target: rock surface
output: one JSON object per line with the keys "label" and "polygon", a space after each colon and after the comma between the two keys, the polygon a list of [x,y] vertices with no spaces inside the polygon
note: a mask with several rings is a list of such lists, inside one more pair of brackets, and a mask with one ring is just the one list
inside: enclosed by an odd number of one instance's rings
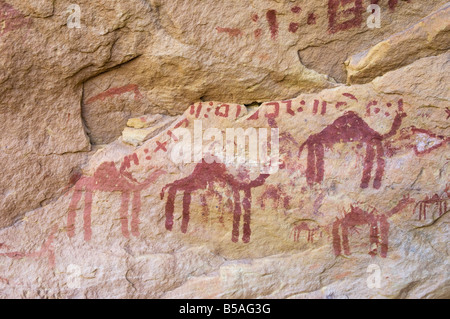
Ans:
{"label": "rock surface", "polygon": [[[2,118],[0,188],[0,280],[2,297],[23,298],[450,298],[449,255],[448,251],[450,187],[448,158],[450,137],[448,23],[450,14],[445,1],[348,1],[256,1],[77,1],[81,9],[81,28],[67,28],[69,1],[0,1],[0,45],[2,49],[0,80],[0,113]],[[372,2],[381,5],[381,29],[368,29],[366,7]],[[234,153],[235,143],[225,139],[234,127],[238,139],[253,133],[247,151]],[[260,164],[267,153],[269,166]],[[204,155],[199,156],[199,135]],[[256,150],[257,159],[249,163]]]}

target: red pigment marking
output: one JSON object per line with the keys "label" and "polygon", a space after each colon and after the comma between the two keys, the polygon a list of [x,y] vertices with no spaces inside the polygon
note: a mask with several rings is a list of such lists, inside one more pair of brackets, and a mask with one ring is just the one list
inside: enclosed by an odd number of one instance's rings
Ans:
{"label": "red pigment marking", "polygon": [[199,118],[202,108],[202,103],[199,103],[196,109],[195,118]]}
{"label": "red pigment marking", "polygon": [[155,148],[154,153],[159,152],[157,151],[161,150],[165,152],[167,152],[167,148],[166,147],[168,143],[169,142],[160,143],[162,142],[156,141],[157,145],[158,145],[156,149]]}
{"label": "red pigment marking", "polygon": [[293,235],[293,238],[294,242],[299,242],[300,236],[301,235],[302,231],[306,231],[308,235],[307,236],[307,242],[309,243],[313,243],[314,241],[314,237],[316,232],[320,230],[320,226],[317,226],[312,228],[305,222],[303,222],[298,225],[294,226],[294,227],[291,232],[290,237]]}
{"label": "red pigment marking", "polygon": [[113,96],[120,95],[130,92],[134,92],[135,98],[135,100],[141,99],[142,95],[139,90],[137,85],[131,84],[125,86],[116,88],[112,88],[91,98],[87,100],[86,104],[90,104],[94,102],[99,100],[102,101],[109,97]]}
{"label": "red pigment marking", "polygon": [[225,28],[217,27],[216,30],[220,33],[227,33],[229,36],[234,37],[242,36],[242,31],[240,29],[236,28]]}
{"label": "red pigment marking", "polygon": [[387,111],[385,114],[386,117],[389,117],[390,115],[389,111],[388,113]]}
{"label": "red pigment marking", "polygon": [[210,112],[211,110],[211,108],[207,108],[207,112]]}
{"label": "red pigment marking", "polygon": [[192,116],[195,112],[195,105],[191,105],[190,108],[190,112],[189,112]]}
{"label": "red pigment marking", "polygon": [[253,16],[251,18],[253,22],[257,22],[259,19],[258,13],[257,15],[256,13],[251,15]]}
{"label": "red pigment marking", "polygon": [[447,107],[445,111],[447,115],[447,119],[446,117],[447,121],[450,117],[450,108]]}
{"label": "red pigment marking", "polygon": [[[374,208],[370,213],[352,205],[349,212],[341,219],[336,219],[332,226],[333,246],[334,252],[336,256],[340,256],[343,248],[345,256],[351,255],[349,243],[349,232],[357,226],[365,225],[369,225],[370,229],[369,241],[371,250],[369,252],[370,255],[375,256],[378,254],[378,248],[380,248],[380,255],[383,259],[387,257],[388,249],[388,241],[390,224],[389,224],[388,219],[401,211],[407,206],[414,201],[408,197],[404,197],[395,207],[385,214],[377,214]],[[341,245],[341,238],[342,240],[342,248]]]}
{"label": "red pigment marking", "polygon": [[248,120],[258,120],[259,118],[259,111],[260,110],[256,111],[253,115],[248,118]]}
{"label": "red pigment marking", "polygon": [[207,189],[208,185],[221,184],[231,185],[234,202],[232,240],[234,242],[238,242],[239,236],[239,226],[242,213],[241,208],[240,192],[243,191],[245,196],[242,202],[242,207],[244,210],[243,223],[243,243],[249,243],[251,234],[250,222],[251,216],[251,189],[263,185],[270,174],[261,174],[254,180],[248,183],[239,181],[232,175],[228,173],[226,166],[224,164],[215,162],[209,164],[204,161],[196,165],[192,174],[187,177],[166,185],[161,192],[161,199],[164,199],[165,192],[168,190],[168,196],[165,209],[166,217],[166,221],[165,225],[167,230],[172,231],[174,220],[174,206],[176,194],[180,190],[184,192],[183,197],[183,209],[181,229],[183,233],[187,232],[190,216],[191,194],[198,190]]}
{"label": "red pigment marking", "polygon": [[143,151],[147,154],[149,151],[150,150],[146,149]]}
{"label": "red pigment marking", "polygon": [[213,102],[209,102],[209,106],[213,106],[215,104]]}
{"label": "red pigment marking", "polygon": [[[362,0],[328,0],[328,7],[329,27],[328,29],[329,33],[335,33],[339,31],[344,31],[356,27],[360,27],[363,20],[363,15],[364,9],[362,5]],[[343,10],[340,13],[339,10],[340,6],[344,6],[350,3],[354,3],[354,7]],[[349,16],[353,16],[354,17],[343,22],[339,22],[343,17],[345,18]]]}
{"label": "red pigment marking", "polygon": [[301,7],[297,6],[295,6],[291,8],[291,11],[296,14],[300,13],[302,11]]}
{"label": "red pigment marking", "polygon": [[170,129],[169,131],[168,129],[167,134],[168,135],[176,142],[180,141],[179,140],[173,133]]}
{"label": "red pigment marking", "polygon": [[291,22],[289,26],[289,32],[294,33],[296,33],[299,27],[299,23],[297,23]]}
{"label": "red pigment marking", "polygon": [[342,95],[358,102],[358,99],[353,95],[349,93],[343,93]]}
{"label": "red pigment marking", "polygon": [[286,193],[283,189],[281,184],[276,185],[278,186],[272,185],[268,185],[263,193],[258,199],[261,208],[264,209],[266,208],[266,201],[272,200],[272,209],[277,209],[281,207],[285,209],[289,209],[289,205],[292,198],[286,194]]}
{"label": "red pigment marking", "polygon": [[307,24],[310,25],[315,25],[316,23],[316,18],[317,18],[315,14],[314,13],[310,13],[308,16],[307,20]]}
{"label": "red pigment marking", "polygon": [[2,1],[0,4],[0,36],[1,36],[11,31],[25,27],[29,27],[32,23],[32,19],[24,17],[24,15],[9,4]]}
{"label": "red pigment marking", "polygon": [[327,107],[327,103],[328,102],[324,101],[322,103],[321,115],[325,115],[326,113]]}
{"label": "red pigment marking", "polygon": [[337,102],[335,107],[337,108],[335,109],[339,109],[341,106],[345,106],[348,104],[345,102]]}
{"label": "red pigment marking", "polygon": [[317,114],[320,101],[318,100],[314,100],[313,111],[314,116],[316,114]]}
{"label": "red pigment marking", "polygon": [[49,265],[50,269],[55,267],[55,257],[53,243],[57,229],[56,224],[52,229],[50,234],[48,238],[41,247],[39,251],[28,253],[20,252],[16,252],[18,251],[12,252],[0,253],[0,256],[4,256],[8,257],[12,259],[33,258],[40,258],[48,254]]}
{"label": "red pigment marking", "polygon": [[84,219],[84,240],[89,241],[92,236],[91,224],[92,202],[93,193],[96,191],[109,192],[120,192],[122,195],[122,202],[120,210],[122,234],[127,238],[129,237],[127,212],[130,196],[133,192],[131,231],[134,236],[139,236],[139,228],[138,230],[139,220],[138,215],[140,211],[140,192],[151,185],[158,177],[167,172],[159,170],[151,174],[144,182],[140,183],[134,178],[130,172],[124,170],[130,166],[131,159],[138,166],[138,160],[136,154],[125,157],[120,169],[118,171],[114,162],[104,162],[97,168],[92,177],[82,177],[77,183],[74,188],[74,192],[69,207],[68,219],[67,226],[68,236],[72,238],[75,234],[75,223],[77,204],[85,193],[83,221]]}
{"label": "red pigment marking", "polygon": [[375,108],[374,113],[377,114],[380,112],[380,108]]}
{"label": "red pigment marking", "polygon": [[[222,105],[216,108],[215,111],[215,115],[221,117],[228,117],[229,115],[229,113],[230,105],[226,104],[222,104]],[[223,108],[225,108],[225,111],[223,112],[220,110]]]}
{"label": "red pigment marking", "polygon": [[206,118],[209,118],[209,115],[208,114],[204,114],[205,119]]}
{"label": "red pigment marking", "polygon": [[303,112],[303,108],[301,107],[300,107],[296,110],[299,112]]}
{"label": "red pigment marking", "polygon": [[292,108],[292,100],[287,100],[289,101],[283,101],[281,102],[286,104],[286,112],[291,115],[294,116],[295,114],[294,110]]}
{"label": "red pigment marking", "polygon": [[324,146],[331,148],[334,144],[341,143],[361,142],[366,144],[366,157],[364,161],[364,168],[360,188],[367,188],[370,181],[373,164],[376,157],[377,165],[376,174],[373,185],[374,189],[379,189],[384,172],[385,161],[384,160],[384,151],[382,141],[396,134],[401,125],[403,117],[407,115],[403,113],[398,113],[393,123],[389,133],[382,135],[372,129],[355,113],[350,111],[340,117],[319,133],[311,135],[299,149],[299,157],[306,145],[308,147],[307,166],[306,175],[308,184],[311,188],[314,183],[322,183],[324,174]]}
{"label": "red pigment marking", "polygon": [[274,10],[268,10],[266,14],[266,18],[268,22],[270,29],[271,33],[271,37],[274,41],[277,38],[278,34],[279,25],[277,19],[276,14],[278,13]]}
{"label": "red pigment marking", "polygon": [[446,189],[445,188],[443,195],[435,194],[432,197],[426,196],[424,200],[419,201],[415,206],[413,210],[413,214],[414,214],[418,206],[419,208],[419,221],[421,220],[423,215],[423,219],[426,220],[427,205],[431,205],[431,206],[435,205],[438,209],[439,215],[438,217],[440,217],[445,213],[447,212],[447,202],[450,198],[449,186],[450,184],[447,184]]}
{"label": "red pigment marking", "polygon": [[413,126],[409,128],[411,132],[410,134],[406,136],[406,139],[411,140],[411,136],[417,134],[424,134],[426,135],[430,138],[436,139],[440,139],[442,143],[439,143],[423,151],[419,151],[416,144],[409,145],[408,147],[413,149],[416,155],[419,155],[428,154],[434,150],[442,146],[446,143],[450,142],[450,138],[440,135],[435,134],[429,130],[421,129],[417,128]]}
{"label": "red pigment marking", "polygon": [[391,10],[395,10],[396,7],[398,3],[398,0],[389,0],[389,4],[388,2],[389,8]]}
{"label": "red pigment marking", "polygon": [[302,105],[306,105],[306,103],[303,99],[300,103]]}
{"label": "red pigment marking", "polygon": [[371,115],[371,107],[376,105],[379,103],[376,101],[371,101],[367,104],[366,109],[366,114],[364,115],[369,116]]}
{"label": "red pigment marking", "polygon": [[262,29],[258,29],[254,31],[255,38],[259,38],[262,34]]}
{"label": "red pigment marking", "polygon": [[153,158],[151,156],[147,156],[146,159],[147,160],[151,160]]}
{"label": "red pigment marking", "polygon": [[241,112],[241,107],[242,109],[241,105],[237,105],[236,116],[236,118],[238,118]]}
{"label": "red pigment marking", "polygon": [[387,103],[387,107],[389,108],[393,105],[391,103]]}
{"label": "red pigment marking", "polygon": [[175,128],[175,129],[180,127],[184,125],[184,126],[186,129],[189,125],[189,120],[187,119],[185,119],[176,124],[174,128]]}

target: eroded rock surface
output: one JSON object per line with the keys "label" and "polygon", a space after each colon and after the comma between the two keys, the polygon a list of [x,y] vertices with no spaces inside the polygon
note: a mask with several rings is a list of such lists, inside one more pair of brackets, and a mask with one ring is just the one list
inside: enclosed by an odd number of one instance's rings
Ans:
{"label": "eroded rock surface", "polygon": [[[446,298],[450,297],[448,271],[449,203],[449,100],[448,5],[443,1],[257,1],[80,1],[81,28],[67,28],[69,1],[7,1],[0,1],[1,88],[0,109],[3,126],[1,137],[0,223],[0,284],[4,297],[17,298]],[[365,24],[368,4],[380,4],[382,21],[380,29],[369,29]],[[244,153],[234,150],[240,140],[226,141],[231,128],[239,138],[255,132]],[[373,286],[375,274],[380,274],[378,287]],[[261,164],[264,154],[270,167]]]}

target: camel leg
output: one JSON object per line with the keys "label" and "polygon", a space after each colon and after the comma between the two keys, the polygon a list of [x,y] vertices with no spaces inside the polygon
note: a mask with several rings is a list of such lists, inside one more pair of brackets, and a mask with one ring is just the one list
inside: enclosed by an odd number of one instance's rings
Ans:
{"label": "camel leg", "polygon": [[360,187],[364,189],[368,188],[370,182],[373,166],[375,155],[375,153],[374,148],[372,144],[368,143],[366,147],[366,154],[363,166],[363,173]]}
{"label": "camel leg", "polygon": [[316,171],[315,182],[321,184],[324,178],[324,146],[321,144],[316,144],[315,146],[316,166]]}
{"label": "camel leg", "polygon": [[202,208],[202,216],[204,220],[204,222],[207,222],[209,217],[209,210],[207,201],[205,193],[200,195],[200,200]]}
{"label": "camel leg", "polygon": [[79,188],[75,187],[69,207],[68,217],[67,226],[68,236],[72,238],[75,234],[75,227],[76,211],[77,205],[80,200],[82,196],[83,189],[81,187]]}
{"label": "camel leg", "polygon": [[172,187],[170,187],[168,192],[168,196],[165,208],[166,221],[165,222],[165,228],[170,231],[172,230],[173,226],[173,219],[175,200],[176,192],[177,192],[176,188]]}
{"label": "camel leg", "polygon": [[308,184],[311,188],[314,183],[315,179],[316,165],[316,160],[315,149],[314,145],[308,145],[307,165],[306,176]]}
{"label": "camel leg", "polygon": [[333,246],[335,255],[338,256],[341,254],[341,242],[340,238],[339,229],[340,224],[339,221],[335,221],[333,224],[332,234],[333,238]]}
{"label": "camel leg", "polygon": [[243,229],[243,242],[247,244],[250,240],[251,234],[251,229],[250,225],[251,219],[251,190],[246,190],[245,193],[245,197],[242,204],[244,209],[244,213],[243,222],[244,222]]}
{"label": "camel leg", "polygon": [[378,143],[376,147],[377,153],[377,168],[373,186],[375,189],[379,189],[381,187],[382,179],[384,174],[385,164],[384,155],[384,151],[383,147],[381,143]]}
{"label": "camel leg", "polygon": [[139,220],[139,215],[141,208],[141,195],[140,191],[136,191],[133,195],[132,206],[132,214],[131,227],[131,231],[133,236],[138,237],[140,236],[139,228],[140,218]]}
{"label": "camel leg", "polygon": [[182,233],[186,233],[187,232],[190,216],[190,215],[191,193],[187,192],[185,192],[183,196],[183,209],[182,222],[181,229]]}
{"label": "camel leg", "polygon": [[234,207],[235,205],[234,210],[232,236],[232,241],[236,243],[239,239],[239,227],[241,215],[241,207],[239,191],[235,189],[234,194],[234,202],[235,200]]}
{"label": "camel leg", "polygon": [[122,192],[121,200],[120,215],[121,227],[122,233],[124,237],[129,238],[128,219],[128,212],[130,193],[128,192]]}
{"label": "camel leg", "polygon": [[386,258],[388,250],[388,246],[389,240],[388,242],[390,224],[389,223],[386,216],[382,216],[380,219],[380,229],[381,249],[381,257]]}
{"label": "camel leg", "polygon": [[377,254],[377,250],[379,242],[378,237],[378,232],[379,232],[377,223],[376,221],[370,224],[369,223],[370,229],[370,241],[369,239],[370,245],[370,250],[369,254],[372,256],[376,256]]}
{"label": "camel leg", "polygon": [[92,206],[93,196],[92,191],[89,190],[85,192],[85,203],[83,219],[84,219],[84,238],[87,242],[88,241],[92,238],[91,219]]}

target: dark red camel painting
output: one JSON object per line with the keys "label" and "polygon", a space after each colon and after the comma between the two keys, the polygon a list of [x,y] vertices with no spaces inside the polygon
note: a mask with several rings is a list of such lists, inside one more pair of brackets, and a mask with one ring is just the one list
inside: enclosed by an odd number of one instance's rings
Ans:
{"label": "dark red camel painting", "polygon": [[263,185],[270,174],[260,174],[256,179],[249,182],[243,182],[236,179],[233,175],[229,174],[225,164],[214,162],[210,164],[204,160],[196,166],[192,174],[187,177],[166,185],[161,192],[161,198],[163,200],[167,189],[168,196],[165,208],[166,219],[165,226],[167,230],[171,231],[173,227],[175,196],[178,191],[183,191],[183,208],[181,230],[184,234],[187,232],[190,215],[190,206],[192,197],[192,193],[198,190],[204,190],[215,184],[225,184],[230,186],[232,190],[234,200],[232,242],[238,242],[239,238],[239,226],[242,212],[241,207],[240,192],[244,191],[244,198],[242,201],[242,206],[244,210],[243,223],[243,242],[247,244],[250,240],[251,232],[250,224],[251,216],[251,189],[258,187]]}
{"label": "dark red camel painting", "polygon": [[131,229],[131,233],[138,238],[139,234],[139,213],[141,209],[141,200],[140,195],[141,191],[145,189],[161,175],[166,172],[159,170],[152,173],[148,177],[144,182],[140,183],[126,170],[132,161],[139,166],[138,155],[134,154],[125,158],[119,170],[118,171],[114,162],[103,162],[97,169],[92,177],[86,176],[81,177],[75,185],[73,195],[69,207],[68,220],[67,225],[69,238],[75,236],[75,221],[77,205],[81,198],[83,193],[85,194],[84,203],[84,237],[86,241],[90,240],[92,235],[91,224],[91,215],[93,195],[94,191],[113,192],[121,192],[121,201],[120,214],[122,233],[125,237],[129,238],[128,213],[128,209],[131,195],[132,196]]}
{"label": "dark red camel painting", "polygon": [[390,225],[388,221],[389,218],[403,210],[406,206],[415,201],[408,197],[404,197],[395,207],[385,214],[377,214],[374,208],[370,213],[358,207],[351,206],[350,212],[345,215],[342,219],[336,219],[332,226],[333,246],[336,257],[340,255],[342,251],[341,244],[341,236],[339,230],[341,230],[342,236],[342,244],[345,255],[350,255],[349,236],[349,230],[357,226],[366,225],[370,226],[370,255],[376,256],[378,247],[380,247],[380,254],[384,259],[387,255],[388,249],[389,231]]}
{"label": "dark red camel painting", "polygon": [[368,188],[375,159],[377,163],[377,167],[373,185],[374,189],[380,189],[384,171],[385,164],[384,155],[384,150],[382,141],[395,135],[402,124],[402,120],[406,115],[403,111],[403,101],[399,99],[399,111],[396,115],[390,131],[386,134],[381,134],[369,127],[367,123],[354,112],[350,111],[341,116],[319,133],[311,135],[301,146],[299,152],[299,157],[304,148],[308,146],[307,166],[306,175],[308,185],[312,186],[315,183],[322,183],[324,176],[324,147],[331,148],[334,144],[341,143],[360,142],[366,144],[366,154],[364,164],[363,174],[360,186],[362,188]]}

